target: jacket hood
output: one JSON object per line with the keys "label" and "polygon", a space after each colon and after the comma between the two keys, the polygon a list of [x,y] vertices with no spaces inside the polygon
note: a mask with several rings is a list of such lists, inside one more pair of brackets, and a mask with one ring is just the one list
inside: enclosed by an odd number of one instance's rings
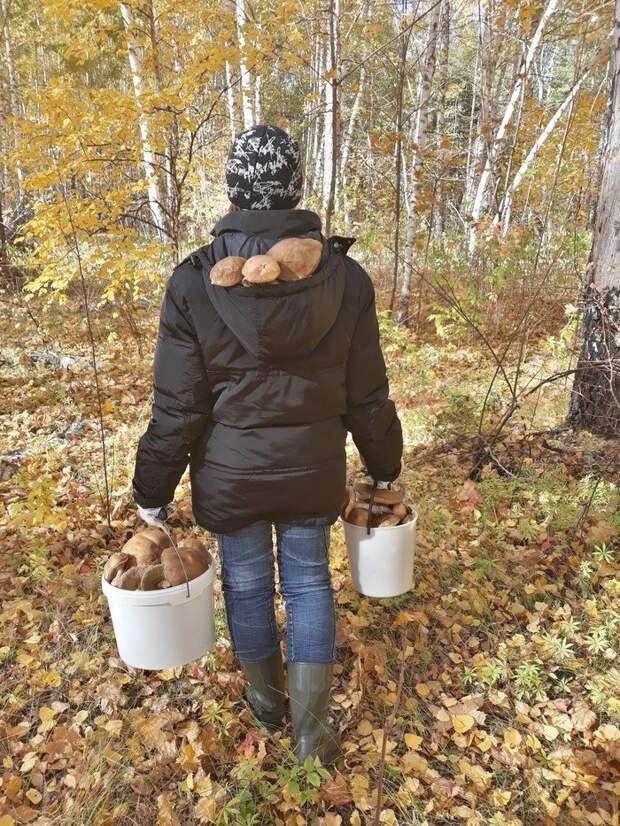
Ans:
{"label": "jacket hood", "polygon": [[[214,240],[196,253],[202,264],[204,284],[215,310],[246,350],[261,360],[281,362],[310,353],[331,329],[340,311],[345,285],[344,259],[337,249],[345,250],[355,240],[336,237],[328,240],[322,235],[320,216],[309,210],[284,209],[280,210],[245,210],[227,213],[212,229]],[[246,257],[265,253],[280,239],[291,236],[314,238],[323,244],[323,254],[317,270],[309,277],[296,282],[276,283],[263,286],[245,287],[240,284],[230,288],[214,286],[210,280],[210,269],[220,259],[230,255]]]}

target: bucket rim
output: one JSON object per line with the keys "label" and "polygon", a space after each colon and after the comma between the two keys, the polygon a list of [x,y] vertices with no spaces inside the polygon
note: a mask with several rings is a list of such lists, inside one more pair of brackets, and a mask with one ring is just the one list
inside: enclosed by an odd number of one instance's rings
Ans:
{"label": "bucket rim", "polygon": [[[393,526],[377,527],[370,527],[371,533],[379,530],[383,533],[389,531],[397,531],[406,528],[412,529],[416,527],[419,514],[416,509],[411,508],[411,515],[413,518],[410,522]],[[354,529],[356,528],[365,532],[367,531],[367,525],[360,526],[349,522],[340,516],[343,525]]]}
{"label": "bucket rim", "polygon": [[[102,572],[101,579],[102,590],[105,596],[137,604],[157,604],[164,596],[173,599],[187,593],[187,582],[167,588],[148,591],[137,590],[133,591],[124,589],[114,586],[104,578]],[[215,562],[212,558],[211,564],[201,575],[189,581],[190,594],[189,601],[199,595],[196,591],[200,593],[215,579]]]}

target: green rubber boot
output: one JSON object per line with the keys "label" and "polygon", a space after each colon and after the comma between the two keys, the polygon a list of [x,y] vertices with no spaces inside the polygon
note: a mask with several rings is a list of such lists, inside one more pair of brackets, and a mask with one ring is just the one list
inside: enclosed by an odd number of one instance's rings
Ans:
{"label": "green rubber boot", "polygon": [[284,684],[284,673],[281,653],[279,647],[269,657],[262,660],[250,662],[246,661],[240,661],[248,683],[244,692],[244,696],[249,703],[256,718],[270,731],[274,731],[282,727],[286,709],[286,696]]}
{"label": "green rubber boot", "polygon": [[289,662],[287,668],[288,676],[289,705],[295,740],[295,753],[300,763],[310,755],[319,757],[323,765],[327,765],[335,760],[341,751],[336,733],[327,723],[327,718],[333,671],[333,663],[309,663]]}

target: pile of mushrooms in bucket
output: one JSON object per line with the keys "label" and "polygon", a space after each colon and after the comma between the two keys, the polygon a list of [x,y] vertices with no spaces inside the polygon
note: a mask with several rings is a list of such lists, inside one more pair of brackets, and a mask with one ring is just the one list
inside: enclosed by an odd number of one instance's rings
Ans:
{"label": "pile of mushrooms in bucket", "polygon": [[166,534],[156,528],[146,528],[135,535],[126,542],[121,551],[111,554],[104,567],[103,575],[106,581],[118,588],[134,591],[138,590],[149,591],[177,586],[198,577],[208,569],[211,563],[211,557],[204,544],[193,538],[183,539],[178,545],[178,553],[172,546]]}
{"label": "pile of mushrooms in bucket", "polygon": [[393,488],[375,488],[370,484],[363,482],[357,482],[354,487],[347,487],[345,493],[345,499],[341,512],[341,517],[344,521],[357,526],[375,528],[392,527],[413,521],[412,509],[404,503],[404,491]]}

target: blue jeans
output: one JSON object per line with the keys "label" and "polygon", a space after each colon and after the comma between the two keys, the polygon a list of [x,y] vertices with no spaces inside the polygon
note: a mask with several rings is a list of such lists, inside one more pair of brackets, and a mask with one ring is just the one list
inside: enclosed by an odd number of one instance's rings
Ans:
{"label": "blue jeans", "polygon": [[[328,558],[330,526],[303,527],[276,523],[278,566],[281,590],[285,605],[287,621],[286,637],[288,662],[333,662],[335,658],[335,610]],[[259,521],[237,531],[217,535],[222,571],[222,585],[228,623],[235,654],[240,661],[256,661],[269,657],[279,646],[279,637],[274,608],[275,581],[271,522]]]}

